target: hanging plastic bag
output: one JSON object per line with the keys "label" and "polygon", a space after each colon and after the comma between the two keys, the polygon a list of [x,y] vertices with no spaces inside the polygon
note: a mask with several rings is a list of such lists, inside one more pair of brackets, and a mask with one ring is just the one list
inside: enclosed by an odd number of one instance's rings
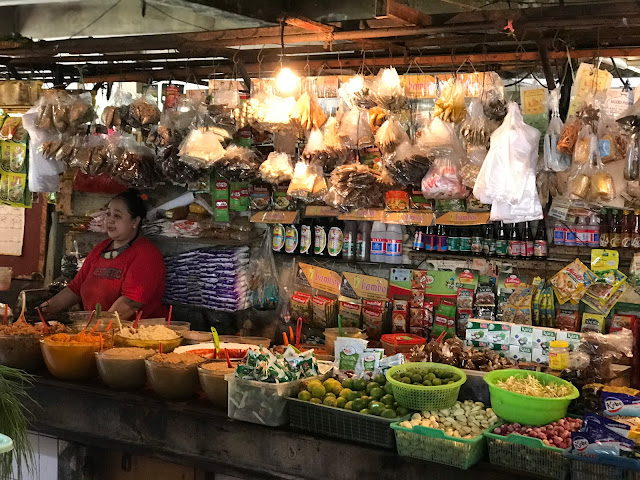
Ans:
{"label": "hanging plastic bag", "polygon": [[338,133],[339,138],[347,148],[354,149],[363,149],[373,145],[374,139],[368,119],[368,115],[366,111],[354,106],[342,121]]}
{"label": "hanging plastic bag", "polygon": [[483,82],[484,82],[481,100],[483,108],[483,112],[486,117],[491,120],[498,123],[502,122],[508,111],[507,103],[505,99],[503,82],[496,72],[485,72]]}
{"label": "hanging plastic bag", "polygon": [[399,145],[410,140],[405,130],[399,122],[393,117],[384,122],[375,135],[375,143],[380,149],[383,154],[392,153]]}
{"label": "hanging plastic bag", "polygon": [[212,167],[215,161],[223,157],[225,152],[216,134],[209,130],[193,129],[181,144],[179,153],[181,160],[197,168],[207,168]]}
{"label": "hanging plastic bag", "polygon": [[149,96],[142,96],[131,103],[129,112],[132,120],[132,126],[137,127],[153,124],[157,124],[160,120],[160,111],[154,98]]}
{"label": "hanging plastic bag", "polygon": [[263,180],[269,183],[276,185],[291,180],[294,172],[293,166],[291,158],[288,154],[281,152],[271,152],[265,161],[261,165],[259,169],[260,175]]}
{"label": "hanging plastic bag", "polygon": [[371,93],[371,85],[370,81],[365,79],[364,75],[355,75],[340,86],[338,90],[338,94],[341,100],[348,107],[347,110],[355,106],[366,109],[370,108],[375,106],[375,101]]}
{"label": "hanging plastic bag", "polygon": [[623,132],[621,127],[609,117],[604,114],[601,114],[597,127],[598,143],[602,162],[605,164],[624,159],[627,150],[628,136]]}
{"label": "hanging plastic bag", "polygon": [[613,200],[616,195],[615,187],[613,177],[605,169],[600,157],[597,139],[594,134],[590,139],[591,154],[590,161],[591,169],[589,177],[589,200],[595,202],[607,202]]}
{"label": "hanging plastic bag", "polygon": [[391,178],[395,184],[405,187],[412,185],[416,186],[419,185],[431,166],[431,161],[425,152],[421,149],[413,145],[408,139],[400,144],[394,152],[383,157],[383,164],[387,173]]}
{"label": "hanging plastic bag", "polygon": [[331,186],[324,198],[326,203],[335,207],[345,209],[351,207],[358,208],[373,207],[381,204],[383,196],[383,192],[380,184],[381,180],[381,174],[364,165],[358,164],[350,164],[337,167],[332,173],[330,182]]}
{"label": "hanging plastic bag", "polygon": [[558,172],[565,171],[571,167],[571,157],[562,153],[558,149],[558,143],[563,132],[564,128],[559,112],[560,88],[555,88],[548,96],[546,103],[547,108],[551,111],[551,115],[548,127],[544,139],[544,170]]}
{"label": "hanging plastic bag", "polygon": [[464,97],[464,85],[454,77],[448,81],[442,89],[440,95],[436,101],[433,116],[441,119],[446,122],[458,123],[464,119],[466,112]]}
{"label": "hanging plastic bag", "polygon": [[557,144],[557,150],[561,153],[570,156],[572,156],[578,137],[580,131],[583,126],[583,122],[578,117],[574,117],[566,121],[563,130]]}
{"label": "hanging plastic bag", "polygon": [[333,142],[335,146],[329,146],[325,141],[322,131],[318,129],[313,129],[310,134],[308,141],[301,156],[302,160],[314,165],[319,165],[326,173],[330,173],[334,168],[345,163],[347,156],[346,150],[337,137],[333,136]]}
{"label": "hanging plastic bag", "polygon": [[304,92],[297,101],[291,113],[291,120],[295,121],[302,129],[310,130],[313,128],[321,128],[327,120],[327,116],[322,109],[315,94],[311,94]]}
{"label": "hanging plastic bag", "polygon": [[474,99],[471,103],[464,121],[461,123],[460,134],[464,144],[469,162],[475,165],[481,165],[488,151],[490,136],[491,132],[486,118],[484,114],[480,100]]}
{"label": "hanging plastic bag", "polygon": [[313,187],[315,182],[315,175],[310,175],[310,165],[303,161],[299,161],[295,164],[294,173],[287,191],[287,195],[294,198],[298,198],[302,200],[307,200],[309,196],[313,191]]}
{"label": "hanging plastic bag", "polygon": [[431,167],[421,182],[422,192],[425,198],[430,199],[459,199],[466,198],[469,192],[462,183],[459,171],[460,167],[460,158],[450,149],[443,147],[436,149],[432,149],[429,153],[433,158]]}
{"label": "hanging plastic bag", "polygon": [[226,150],[224,156],[213,162],[213,166],[220,175],[228,180],[238,182],[246,181],[256,178],[261,164],[262,163],[256,152],[248,148],[235,145],[230,145]]}
{"label": "hanging plastic bag", "polygon": [[508,113],[501,126],[497,128],[491,136],[491,145],[488,153],[483,163],[474,186],[473,195],[485,204],[491,204],[496,201],[517,206],[525,194],[530,195],[532,192],[525,189],[529,185],[533,185],[533,192],[537,196],[535,185],[535,166],[537,161],[538,145],[540,134],[538,130],[524,123],[519,107],[515,102],[509,102]]}
{"label": "hanging plastic bag", "polygon": [[251,307],[257,310],[276,310],[279,300],[279,288],[278,275],[271,246],[270,234],[266,233],[260,248],[261,252],[259,256],[252,260],[249,275],[249,300]]}
{"label": "hanging plastic bag", "polygon": [[401,81],[395,68],[391,67],[380,70],[374,82],[372,90],[374,98],[378,106],[389,111],[396,112],[406,107],[407,101]]}

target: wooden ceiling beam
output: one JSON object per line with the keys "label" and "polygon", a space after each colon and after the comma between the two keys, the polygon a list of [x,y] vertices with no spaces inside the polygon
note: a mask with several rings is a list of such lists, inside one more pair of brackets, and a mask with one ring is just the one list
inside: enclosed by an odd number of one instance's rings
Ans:
{"label": "wooden ceiling beam", "polygon": [[322,33],[327,34],[332,33],[335,29],[335,27],[331,25],[326,25],[322,23],[302,17],[288,17],[283,21],[288,25],[293,26],[305,30],[317,33]]}
{"label": "wooden ceiling beam", "polygon": [[432,21],[431,16],[409,6],[401,3],[396,0],[381,0],[376,3],[377,12],[376,13],[377,17],[396,19],[399,21],[422,27],[432,25]]}

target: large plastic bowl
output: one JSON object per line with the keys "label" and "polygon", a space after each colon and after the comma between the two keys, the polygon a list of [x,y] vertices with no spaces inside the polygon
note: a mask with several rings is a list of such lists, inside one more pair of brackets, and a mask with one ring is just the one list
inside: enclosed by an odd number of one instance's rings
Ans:
{"label": "large plastic bowl", "polygon": [[126,356],[117,356],[109,354],[110,350],[106,350],[103,352],[96,352],[97,369],[101,379],[111,388],[125,390],[130,390],[143,387],[146,383],[145,359],[154,353],[143,350],[138,354]]}
{"label": "large plastic bowl", "polygon": [[[109,325],[111,323],[110,331],[117,331],[117,319],[114,312],[102,312],[100,320],[95,320],[95,314],[90,324],[87,327],[87,323],[92,314],[90,311],[79,311],[77,312],[71,312],[68,314],[71,322],[68,326],[68,331],[72,333],[77,333],[86,327],[86,331],[104,332]],[[132,321],[123,321],[121,323],[123,327],[128,327],[132,325]],[[96,323],[99,323],[96,329]]]}
{"label": "large plastic bowl", "polygon": [[114,337],[114,345],[117,347],[128,347],[151,348],[158,351],[161,343],[162,345],[162,353],[170,353],[181,344],[182,340],[181,335],[177,338],[168,340],[150,340],[127,338],[117,334]]}
{"label": "large plastic bowl", "polygon": [[[232,363],[231,369],[227,365],[226,360],[213,360],[202,364],[198,368],[198,372],[201,386],[207,397],[211,403],[220,408],[227,408],[228,390],[228,384],[224,376],[234,372],[238,363]],[[215,371],[206,367],[207,363],[216,366]]]}
{"label": "large plastic bowl", "polygon": [[[579,392],[575,386],[564,380],[549,374],[525,370],[508,369],[489,372],[483,378],[488,385],[491,399],[491,406],[496,415],[509,422],[515,422],[526,425],[545,425],[565,417],[568,407],[572,400],[578,398]],[[537,397],[516,393],[500,388],[495,384],[499,381],[503,381],[510,377],[525,378],[529,375],[535,376],[543,385],[551,383],[568,386],[571,392],[567,396],[555,398]]]}
{"label": "large plastic bowl", "polygon": [[142,319],[138,322],[140,326],[163,325],[170,329],[175,331],[178,333],[190,330],[191,323],[182,321],[172,321],[168,326],[166,319],[162,318],[151,318],[149,319]]}
{"label": "large plastic bowl", "polygon": [[172,364],[153,361],[150,357],[145,360],[146,371],[150,386],[154,392],[164,398],[172,400],[186,400],[192,398],[200,388],[200,383],[198,373],[198,364]]}
{"label": "large plastic bowl", "polygon": [[95,353],[100,348],[98,344],[92,344],[59,342],[51,341],[46,338],[41,341],[41,348],[43,357],[48,370],[55,377],[62,380],[87,380],[95,376],[97,372],[95,357]]}
{"label": "large plastic bowl", "polygon": [[33,372],[40,370],[44,365],[42,353],[40,345],[41,335],[0,335],[0,364],[6,366]]}

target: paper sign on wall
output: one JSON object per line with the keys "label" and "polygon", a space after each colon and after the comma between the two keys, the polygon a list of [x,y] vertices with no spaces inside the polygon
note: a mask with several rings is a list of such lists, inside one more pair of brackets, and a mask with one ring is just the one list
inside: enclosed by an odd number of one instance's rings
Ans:
{"label": "paper sign on wall", "polygon": [[21,256],[22,254],[25,220],[25,209],[23,208],[0,205],[0,224],[3,228],[0,228],[0,254],[4,255]]}
{"label": "paper sign on wall", "polygon": [[346,272],[344,272],[341,290],[341,294],[354,298],[360,298],[382,300],[388,300],[388,280],[377,277]]}
{"label": "paper sign on wall", "polygon": [[340,294],[341,275],[331,270],[316,266],[303,263],[299,263],[299,266],[302,273],[311,287],[336,295]]}

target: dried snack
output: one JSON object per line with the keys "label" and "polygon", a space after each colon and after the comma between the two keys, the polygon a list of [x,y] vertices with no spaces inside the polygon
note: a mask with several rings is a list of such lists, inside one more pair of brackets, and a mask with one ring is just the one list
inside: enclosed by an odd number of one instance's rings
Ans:
{"label": "dried snack", "polygon": [[216,134],[209,130],[193,129],[180,146],[180,150],[179,154],[182,161],[192,165],[197,168],[207,168],[212,166],[215,161],[223,157],[225,152]]}
{"label": "dried snack", "polygon": [[384,122],[375,135],[375,143],[380,148],[382,153],[389,153],[395,150],[397,147],[405,142],[410,142],[409,138],[401,124],[393,117]]}
{"label": "dried snack", "polygon": [[[320,130],[314,129],[310,133],[308,142],[301,156],[301,159],[311,164],[317,164],[323,169],[325,173],[330,173],[336,167],[345,163],[348,151],[340,144],[336,146],[330,146],[326,143]],[[334,124],[336,119],[332,119]],[[335,140],[339,142],[336,136]]]}
{"label": "dried snack", "polygon": [[313,128],[321,128],[327,120],[327,117],[319,104],[317,99],[314,94],[311,95],[305,91],[297,101],[291,113],[291,119],[299,124],[304,129],[309,130]]}
{"label": "dried snack", "polygon": [[562,269],[553,276],[550,280],[559,302],[563,304],[569,301],[575,305],[581,300],[588,288],[596,282],[597,276],[590,270],[578,259]]}
{"label": "dried snack", "polygon": [[219,174],[223,177],[231,181],[245,181],[257,177],[258,171],[261,165],[261,161],[253,150],[235,145],[230,145],[226,150],[223,157],[213,162],[213,164]]}
{"label": "dried snack", "polygon": [[442,89],[440,95],[436,101],[433,116],[441,119],[446,122],[450,122],[457,123],[463,120],[466,113],[466,109],[464,99],[464,85],[454,77],[448,81]]}
{"label": "dried snack", "polygon": [[291,180],[294,171],[291,158],[288,154],[281,152],[271,152],[265,161],[261,165],[259,169],[260,175],[263,180],[269,183],[276,185]]}
{"label": "dried snack", "polygon": [[482,110],[482,106],[479,99],[474,99],[469,106],[467,115],[461,125],[460,134],[464,144],[470,163],[480,166],[487,153],[491,132],[486,118]]}
{"label": "dried snack", "polygon": [[557,150],[562,153],[570,156],[572,155],[581,129],[583,125],[582,121],[578,118],[574,118],[567,121],[557,144]]}
{"label": "dried snack", "polygon": [[460,167],[458,158],[451,149],[443,148],[433,149],[428,153],[433,156],[432,164],[428,172],[423,178],[421,183],[423,195],[429,199],[457,199],[466,198],[469,192],[462,183],[459,171]]}
{"label": "dried snack", "polygon": [[419,185],[431,166],[431,160],[422,149],[414,146],[407,140],[399,146],[394,152],[383,157],[383,164],[387,173],[395,183],[402,186]]}
{"label": "dried snack", "polygon": [[495,122],[502,122],[508,111],[508,107],[504,93],[504,87],[501,79],[497,73],[493,72],[485,72],[483,80],[483,90],[481,97],[484,115],[489,119]]}
{"label": "dried snack", "polygon": [[368,115],[366,111],[362,110],[357,107],[353,107],[343,119],[338,132],[338,136],[346,147],[352,149],[363,149],[373,145],[374,139],[370,125],[368,121]]}
{"label": "dried snack", "polygon": [[357,106],[365,109],[375,107],[375,102],[370,87],[370,82],[365,79],[363,75],[355,75],[342,84],[338,90],[338,93],[342,101],[345,102],[348,107]]}
{"label": "dried snack", "polygon": [[366,166],[358,164],[338,166],[331,175],[331,186],[325,197],[325,202],[336,207],[348,207],[363,208],[378,205],[382,199],[382,190],[380,187],[381,175]]}
{"label": "dried snack", "polygon": [[391,68],[380,69],[377,76],[372,89],[373,97],[378,106],[389,111],[397,111],[406,107],[407,101],[402,84],[395,68]]}
{"label": "dried snack", "polygon": [[152,124],[157,124],[160,120],[160,112],[157,106],[153,101],[154,100],[145,97],[141,97],[131,103],[129,113],[132,120],[133,120],[141,126]]}

